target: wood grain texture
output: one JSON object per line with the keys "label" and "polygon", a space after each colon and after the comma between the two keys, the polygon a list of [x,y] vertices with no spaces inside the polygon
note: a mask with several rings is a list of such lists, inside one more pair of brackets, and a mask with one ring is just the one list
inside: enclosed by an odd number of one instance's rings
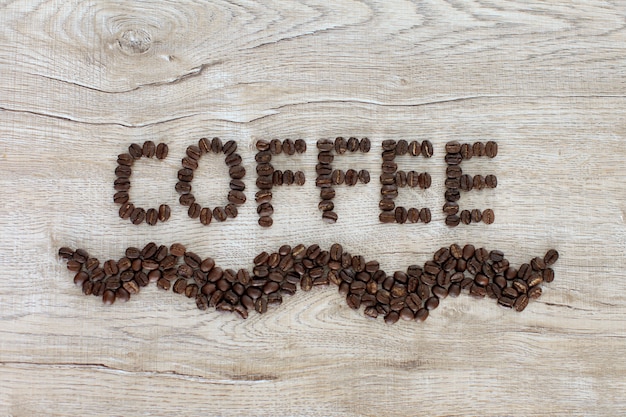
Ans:
{"label": "wood grain texture", "polygon": [[[313,1],[54,1],[16,0],[0,2],[0,237],[0,414],[14,416],[50,415],[391,416],[423,415],[610,416],[626,414],[626,275],[623,270],[626,241],[626,175],[623,166],[626,149],[625,1]],[[253,313],[247,321],[213,311],[200,313],[188,299],[150,287],[129,302],[108,307],[80,293],[56,253],[60,246],[83,247],[103,260],[120,255],[123,248],[148,242],[181,242],[224,267],[247,267],[256,253],[290,243],[330,245],[334,241],[391,271],[426,261],[439,246],[465,242],[503,250],[514,265],[527,261],[554,246],[561,254],[554,281],[521,315],[501,309],[492,300],[446,299],[424,324],[400,322],[391,327],[350,309],[332,287],[294,295],[262,317]],[[184,149],[204,135],[237,140],[246,169],[247,201],[236,220],[204,227],[187,217],[173,188]],[[382,139],[431,139],[436,149],[433,159],[400,160],[407,168],[430,172],[434,183],[428,191],[402,191],[398,201],[432,208],[434,221],[428,225],[381,225],[377,220]],[[463,195],[462,203],[495,210],[496,223],[447,228],[443,223],[444,144],[448,141],[496,140],[501,147],[497,159],[468,162],[467,170],[498,175],[498,189]],[[254,141],[272,137],[306,139],[308,152],[291,160],[278,158],[276,165],[303,168],[308,178],[304,187],[277,190],[273,228],[258,228],[254,203]],[[370,169],[372,183],[337,190],[338,224],[324,225],[317,209],[318,195],[314,182],[317,138],[341,136],[368,136],[374,144],[369,154],[337,158],[337,166]],[[133,175],[133,198],[149,207],[167,201],[174,208],[171,221],[154,227],[133,225],[118,218],[112,199],[115,159],[131,142],[165,141],[171,150],[167,161],[141,164]],[[226,170],[216,161],[206,159],[193,186],[202,203],[213,205],[225,201]]]}

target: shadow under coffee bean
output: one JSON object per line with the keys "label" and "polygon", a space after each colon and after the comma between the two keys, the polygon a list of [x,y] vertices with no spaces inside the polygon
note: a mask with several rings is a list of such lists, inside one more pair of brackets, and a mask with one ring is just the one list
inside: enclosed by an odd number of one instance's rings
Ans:
{"label": "shadow under coffee bean", "polygon": [[[476,248],[472,245],[441,247],[423,266],[413,265],[389,275],[380,269],[378,261],[366,261],[362,256],[349,254],[338,242],[326,250],[317,245],[283,245],[274,253],[263,252],[254,257],[252,272],[244,268],[237,270],[220,268],[211,257],[202,258],[178,242],[168,247],[151,242],[142,248],[129,247],[122,258],[101,263],[82,249],[59,248],[59,256],[67,261],[67,268],[74,273],[74,283],[81,288],[84,294],[98,296],[107,305],[128,300],[151,282],[155,282],[158,288],[173,291],[194,300],[198,308],[233,312],[246,319],[252,310],[262,314],[272,306],[281,304],[284,296],[293,295],[299,286],[302,291],[309,291],[318,286],[336,286],[350,308],[357,309],[363,307],[365,316],[371,318],[384,317],[385,323],[392,324],[402,319],[424,321],[446,296],[456,297],[463,291],[476,298],[493,298],[502,307],[523,311],[531,300],[542,295],[541,283],[551,283],[555,276],[551,267],[558,259],[558,252],[552,248],[542,257],[537,257],[517,268],[512,267],[502,251]],[[223,149],[222,144],[201,143],[198,149]],[[222,222],[229,213],[207,213],[206,218],[216,217]],[[406,153],[418,147],[414,144],[408,144]],[[274,152],[278,152],[278,143],[273,143]],[[289,142],[287,152],[293,152]],[[345,145],[339,142],[339,150]],[[497,152],[491,147],[489,153]],[[148,154],[153,151],[149,145]]]}

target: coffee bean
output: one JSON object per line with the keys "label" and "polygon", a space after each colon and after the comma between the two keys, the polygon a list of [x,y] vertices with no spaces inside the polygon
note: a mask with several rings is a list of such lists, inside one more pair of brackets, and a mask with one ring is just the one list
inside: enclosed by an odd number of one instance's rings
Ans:
{"label": "coffee bean", "polygon": [[329,151],[320,151],[318,155],[318,161],[323,164],[330,164],[333,162],[334,158],[333,154]]}
{"label": "coffee bean", "polygon": [[114,181],[114,189],[117,191],[128,191],[130,188],[131,184],[129,178],[116,178]]}
{"label": "coffee bean", "polygon": [[190,158],[187,156],[181,160],[182,165],[184,168],[188,168],[194,170],[198,168],[198,161],[192,158]]}
{"label": "coffee bean", "polygon": [[470,175],[466,174],[464,174],[460,177],[459,184],[459,188],[464,191],[471,191],[473,187],[473,179]]}
{"label": "coffee bean", "polygon": [[469,160],[472,158],[473,154],[473,150],[471,145],[467,143],[465,143],[460,146],[460,152],[463,159],[464,160]]}
{"label": "coffee bean", "polygon": [[477,223],[481,221],[482,219],[482,212],[478,209],[473,209],[471,212],[471,218],[472,222]]}
{"label": "coffee bean", "polygon": [[447,178],[456,179],[460,178],[462,175],[462,170],[460,166],[449,166],[446,168],[446,172]]}
{"label": "coffee bean", "polygon": [[515,301],[513,307],[514,307],[516,311],[520,312],[524,310],[527,306],[529,301],[529,297],[525,294],[521,294]]}
{"label": "coffee bean", "polygon": [[460,153],[447,153],[445,157],[445,162],[449,165],[459,165],[462,161],[462,157]]}
{"label": "coffee bean", "polygon": [[294,175],[293,171],[289,170],[285,170],[283,173],[283,184],[288,186],[293,184],[294,182]]}
{"label": "coffee bean", "polygon": [[163,222],[168,221],[171,215],[171,210],[168,204],[161,204],[159,207],[157,216],[159,221]]}
{"label": "coffee bean", "polygon": [[402,224],[406,223],[406,222],[408,218],[408,213],[405,207],[396,207],[395,212],[395,219],[397,223]]}
{"label": "coffee bean", "polygon": [[265,140],[258,140],[255,145],[256,149],[259,151],[268,151],[269,149],[269,142]]}
{"label": "coffee bean", "polygon": [[130,216],[130,219],[133,224],[137,225],[142,223],[145,219],[146,213],[144,209],[142,208],[135,208],[132,212]]}
{"label": "coffee bean", "polygon": [[151,208],[147,210],[146,215],[146,223],[149,225],[156,225],[156,224],[158,220],[158,213],[156,209],[152,208]]}
{"label": "coffee bean", "polygon": [[423,172],[418,175],[418,184],[421,189],[426,189],[430,188],[432,181],[430,174],[427,172]]}
{"label": "coffee bean", "polygon": [[359,150],[363,153],[367,153],[370,151],[371,147],[371,142],[369,138],[365,137],[366,138],[362,138],[359,143]]}
{"label": "coffee bean", "polygon": [[129,154],[135,159],[137,159],[141,158],[143,154],[143,150],[141,145],[134,143],[129,146],[128,151],[129,149]]}
{"label": "coffee bean", "polygon": [[484,181],[487,188],[496,188],[497,186],[497,179],[495,175],[490,174],[486,176]]}
{"label": "coffee bean", "polygon": [[379,218],[380,222],[385,223],[394,223],[396,222],[395,211],[383,211],[379,214]]}
{"label": "coffee bean", "polygon": [[338,216],[334,211],[325,211],[322,216],[324,222],[329,224],[336,223]]}
{"label": "coffee bean", "polygon": [[119,217],[123,219],[128,219],[132,216],[131,215],[135,208],[133,204],[131,203],[125,203],[120,207],[119,212]]}
{"label": "coffee bean", "polygon": [[129,199],[129,195],[127,191],[118,191],[118,192],[114,194],[114,203],[119,204],[125,204],[127,203]]}
{"label": "coffee bean", "polygon": [[493,223],[495,218],[494,213],[492,209],[487,209],[483,211],[482,216],[482,221],[486,224],[491,224]]}
{"label": "coffee bean", "polygon": [[492,141],[488,141],[485,145],[484,154],[490,158],[494,158],[497,154],[498,150],[498,146],[496,142]]}
{"label": "coffee bean", "polygon": [[195,160],[198,160],[202,154],[201,150],[200,150],[199,146],[193,145],[191,145],[187,147],[186,151],[186,155],[191,158]]}
{"label": "coffee bean", "polygon": [[232,203],[228,203],[224,208],[225,213],[228,218],[236,218],[238,214],[238,212],[237,205],[236,205]]}
{"label": "coffee bean", "polygon": [[223,144],[222,151],[224,155],[229,156],[235,153],[237,149],[237,142],[233,140],[230,140]]}
{"label": "coffee bean", "polygon": [[263,216],[259,218],[258,223],[261,227],[271,227],[273,223],[273,219],[271,217],[267,216]]}
{"label": "coffee bean", "polygon": [[431,212],[429,208],[422,208],[420,211],[420,220],[424,223],[430,223],[431,219]]}
{"label": "coffee bean", "polygon": [[236,165],[229,168],[229,176],[233,179],[240,179],[244,177],[246,173],[246,172],[245,168],[241,165]]}
{"label": "coffee bean", "polygon": [[552,265],[557,261],[559,257],[559,253],[555,250],[554,249],[549,249],[544,257],[544,262],[547,266],[551,266]]}
{"label": "coffee bean", "polygon": [[306,147],[307,149],[306,142],[302,139],[297,139],[294,144],[295,145],[295,149],[297,153],[301,154],[305,152],[306,152]]}
{"label": "coffee bean", "polygon": [[471,212],[468,210],[462,210],[460,214],[460,220],[463,224],[467,225],[471,223]]}
{"label": "coffee bean", "polygon": [[201,209],[199,216],[200,222],[204,225],[208,225],[211,223],[212,217],[212,212],[210,208],[206,207]]}
{"label": "coffee bean", "polygon": [[408,150],[408,143],[406,140],[402,139],[397,141],[396,145],[395,150],[396,155],[403,155],[407,154]]}
{"label": "coffee bean", "polygon": [[443,207],[443,212],[448,215],[452,215],[457,214],[459,210],[459,205],[455,202],[446,202]]}
{"label": "coffee bean", "polygon": [[221,222],[225,221],[228,217],[224,207],[222,207],[218,206],[213,209],[213,218],[218,221]]}
{"label": "coffee bean", "polygon": [[352,152],[356,152],[359,148],[360,142],[359,144],[359,140],[355,137],[350,137],[347,142],[347,147],[348,151]]}
{"label": "coffee bean", "polygon": [[426,140],[422,142],[421,147],[421,151],[422,155],[426,158],[429,158],[433,156],[433,147],[432,143],[428,140]]}
{"label": "coffee bean", "polygon": [[460,191],[457,189],[450,188],[445,190],[445,197],[446,201],[451,202],[455,202],[459,200],[460,198]]}
{"label": "coffee bean", "polygon": [[145,157],[151,158],[155,156],[156,150],[156,146],[154,142],[152,141],[145,141],[142,148],[142,155]]}
{"label": "coffee bean", "polygon": [[483,143],[481,142],[475,142],[473,145],[472,150],[473,156],[475,156],[480,157],[485,155],[485,147]]}
{"label": "coffee bean", "polygon": [[229,167],[231,167],[239,165],[242,163],[242,159],[240,155],[237,153],[232,153],[228,155],[227,155],[225,159],[225,164]]}
{"label": "coffee bean", "polygon": [[232,190],[228,193],[228,201],[234,204],[241,205],[245,203],[246,201],[246,197],[245,195],[242,191]]}
{"label": "coffee bean", "polygon": [[460,222],[460,217],[457,215],[447,215],[445,219],[445,223],[447,226],[454,227],[458,226]]}
{"label": "coffee bean", "polygon": [[188,207],[195,203],[195,196],[192,194],[182,194],[179,198],[179,200],[180,204],[186,207]]}
{"label": "coffee bean", "polygon": [[217,137],[213,137],[211,143],[211,151],[216,154],[222,152],[223,148],[222,142],[220,138]]}
{"label": "coffee bean", "polygon": [[193,219],[199,218],[202,208],[199,204],[194,202],[189,207],[188,212],[188,216]]}
{"label": "coffee bean", "polygon": [[392,197],[387,196],[383,196],[379,203],[379,208],[383,211],[390,211],[395,209],[395,202],[394,202]]}
{"label": "coffee bean", "polygon": [[411,223],[417,223],[419,220],[419,210],[416,208],[409,208],[407,212],[407,220]]}
{"label": "coffee bean", "polygon": [[352,169],[348,169],[346,172],[345,177],[345,184],[349,186],[353,186],[356,185],[359,179],[359,174],[356,170]]}
{"label": "coffee bean", "polygon": [[126,179],[130,177],[132,173],[132,170],[130,166],[120,165],[119,164],[115,170],[115,175],[119,178],[124,178]]}

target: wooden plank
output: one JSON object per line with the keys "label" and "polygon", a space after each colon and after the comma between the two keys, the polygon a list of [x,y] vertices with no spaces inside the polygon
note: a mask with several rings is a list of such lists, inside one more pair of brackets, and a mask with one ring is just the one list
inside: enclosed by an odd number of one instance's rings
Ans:
{"label": "wooden plank", "polygon": [[[172,2],[75,1],[66,3],[19,0],[0,4],[0,182],[3,192],[0,231],[0,413],[10,415],[242,415],[295,416],[518,415],[522,416],[619,415],[625,413],[626,281],[623,271],[626,205],[624,162],[626,130],[621,112],[626,103],[623,57],[625,4],[618,2],[449,2],[368,1]],[[503,250],[512,264],[519,265],[553,247],[560,251],[555,281],[544,286],[544,294],[520,314],[499,308],[493,300],[445,299],[424,323],[400,322],[390,327],[349,308],[334,287],[297,293],[264,315],[251,314],[248,321],[214,311],[200,312],[189,299],[149,287],[127,303],[106,307],[93,297],[82,296],[56,252],[60,246],[83,247],[103,261],[149,241],[170,244],[178,240],[226,268],[250,267],[256,253],[290,243],[342,244],[349,252],[377,260],[388,273],[425,262],[438,248],[456,242]],[[247,198],[237,219],[204,227],[188,218],[173,187],[185,148],[204,136],[237,140],[246,171]],[[397,159],[406,170],[430,171],[434,184],[426,191],[401,190],[398,202],[432,208],[431,224],[383,225],[377,219],[383,139],[431,140],[436,150],[432,159]],[[443,221],[444,144],[452,139],[467,142],[494,140],[500,145],[498,157],[464,162],[468,172],[497,174],[497,189],[464,194],[462,204],[495,210],[496,223],[447,228]],[[319,193],[315,186],[316,139],[339,136],[369,137],[373,144],[370,153],[336,157],[336,167],[369,169],[371,184],[337,188],[338,224],[325,225],[317,208]],[[276,157],[276,167],[305,171],[305,186],[276,190],[274,226],[264,230],[256,224],[254,143],[261,138],[305,138],[308,152],[295,158]],[[172,206],[172,220],[154,227],[122,221],[112,200],[115,159],[131,142],[164,141],[171,149],[166,161],[141,161],[133,172],[133,198],[147,207],[166,202]],[[228,174],[218,158],[205,158],[194,180],[194,191],[204,205],[224,204]]]}

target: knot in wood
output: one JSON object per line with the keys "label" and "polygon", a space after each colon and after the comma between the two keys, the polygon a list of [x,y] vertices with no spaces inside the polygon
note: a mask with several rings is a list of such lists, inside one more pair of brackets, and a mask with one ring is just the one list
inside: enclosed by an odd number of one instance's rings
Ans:
{"label": "knot in wood", "polygon": [[151,47],[152,41],[150,33],[143,29],[129,29],[122,32],[118,38],[118,44],[121,50],[129,55],[142,54],[148,51]]}

